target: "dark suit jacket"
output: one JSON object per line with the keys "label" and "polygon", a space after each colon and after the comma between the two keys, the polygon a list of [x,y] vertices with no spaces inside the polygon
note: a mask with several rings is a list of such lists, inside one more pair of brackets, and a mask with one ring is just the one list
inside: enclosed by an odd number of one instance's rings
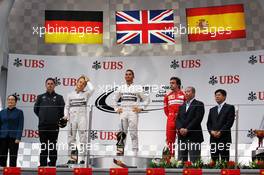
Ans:
{"label": "dark suit jacket", "polygon": [[180,139],[187,139],[193,142],[197,142],[200,143],[204,141],[203,134],[202,130],[201,123],[203,119],[204,113],[205,112],[204,105],[202,102],[195,99],[194,99],[190,105],[187,111],[186,110],[186,103],[184,103],[181,107],[180,105],[179,111],[176,122],[176,126],[178,130],[182,128],[187,128],[188,130],[188,132],[186,136],[183,136],[179,134],[178,137]]}
{"label": "dark suit jacket", "polygon": [[21,140],[23,130],[24,126],[24,118],[23,111],[19,109],[15,108],[14,108],[10,110],[7,108],[5,109],[3,109],[0,113],[0,138],[6,138],[8,137],[16,139]]}
{"label": "dark suit jacket", "polygon": [[[232,142],[231,135],[231,128],[234,122],[235,116],[235,108],[233,105],[227,104],[225,103],[222,108],[219,114],[218,113],[218,107],[216,106],[210,109],[207,124],[207,128],[211,136],[210,139],[210,143],[215,142],[227,143],[231,143]],[[221,135],[219,139],[212,137],[211,132],[212,131],[220,131],[221,133]]]}
{"label": "dark suit jacket", "polygon": [[64,109],[65,103],[63,98],[64,97],[54,92],[50,93],[46,92],[46,93],[39,95],[38,96],[36,101],[34,105],[34,113],[38,116],[39,120],[39,124],[38,126],[40,130],[47,130],[45,129],[52,130],[57,130],[58,128],[58,120],[64,116]]}

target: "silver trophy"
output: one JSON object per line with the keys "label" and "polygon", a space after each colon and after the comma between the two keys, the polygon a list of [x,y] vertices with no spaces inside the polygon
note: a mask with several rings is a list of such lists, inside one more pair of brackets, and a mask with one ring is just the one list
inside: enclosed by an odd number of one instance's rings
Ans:
{"label": "silver trophy", "polygon": [[126,133],[124,132],[123,125],[123,120],[121,120],[121,130],[122,131],[118,132],[117,137],[117,144],[116,142],[117,150],[117,156],[124,156],[125,141],[126,137]]}

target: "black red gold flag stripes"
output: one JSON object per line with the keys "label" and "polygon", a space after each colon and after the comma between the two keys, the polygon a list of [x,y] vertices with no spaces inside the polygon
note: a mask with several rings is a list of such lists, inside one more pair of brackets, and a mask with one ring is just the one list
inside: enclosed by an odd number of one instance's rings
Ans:
{"label": "black red gold flag stripes", "polygon": [[46,10],[45,13],[45,42],[48,43],[83,44],[103,44],[103,11],[66,11],[50,10]]}

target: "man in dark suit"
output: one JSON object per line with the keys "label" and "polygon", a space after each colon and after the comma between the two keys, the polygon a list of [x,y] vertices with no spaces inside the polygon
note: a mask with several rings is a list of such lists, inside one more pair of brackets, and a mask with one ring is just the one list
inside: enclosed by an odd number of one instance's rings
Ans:
{"label": "man in dark suit", "polygon": [[[40,166],[56,166],[57,156],[57,142],[59,131],[58,120],[64,116],[64,107],[65,105],[63,97],[55,92],[55,80],[52,78],[47,78],[45,84],[46,88],[46,92],[40,95],[38,95],[37,99],[34,105],[34,112],[37,116],[39,119],[39,126],[38,124],[39,132],[39,137],[41,145],[40,159]],[[49,157],[50,161],[49,163],[47,159]]]}
{"label": "man in dark suit", "polygon": [[227,94],[225,90],[221,89],[219,89],[215,91],[215,99],[218,105],[210,109],[207,124],[207,128],[209,132],[210,136],[211,152],[211,158],[214,162],[220,159],[220,156],[222,161],[229,161],[229,152],[231,145],[232,140],[231,139],[231,128],[234,122],[235,116],[235,107],[232,105],[225,103],[226,97]]}
{"label": "man in dark suit", "polygon": [[186,102],[179,108],[179,112],[177,117],[176,124],[178,132],[178,159],[184,161],[188,161],[188,155],[189,153],[190,161],[195,162],[200,159],[201,151],[201,144],[204,140],[201,125],[202,119],[203,121],[204,111],[205,113],[204,105],[202,102],[195,99],[195,88],[193,87],[187,87],[185,91],[186,98]]}

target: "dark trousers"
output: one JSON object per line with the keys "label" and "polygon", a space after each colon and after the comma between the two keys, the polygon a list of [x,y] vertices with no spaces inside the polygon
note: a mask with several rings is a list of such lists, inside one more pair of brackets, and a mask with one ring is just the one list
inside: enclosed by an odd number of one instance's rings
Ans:
{"label": "dark trousers", "polygon": [[184,161],[188,161],[188,155],[189,157],[191,162],[195,162],[201,159],[201,143],[189,141],[185,139],[178,139],[178,160]]}
{"label": "dark trousers", "polygon": [[[52,130],[43,130],[39,129],[39,136],[41,145],[40,160],[40,166],[45,166],[49,165],[50,166],[56,166],[57,156],[57,150],[56,145],[57,147],[58,131],[59,131],[58,129]],[[47,158],[49,157],[50,162],[48,164]]]}
{"label": "dark trousers", "polygon": [[12,167],[16,167],[17,163],[17,156],[18,152],[19,144],[15,143],[15,140],[17,139],[11,138],[1,138],[0,141],[0,166],[5,167],[7,166],[7,160],[8,150],[9,152],[9,166]]}
{"label": "dark trousers", "polygon": [[211,159],[214,161],[219,161],[221,157],[221,161],[229,161],[230,154],[230,150],[229,152],[231,145],[231,143],[214,142],[212,142],[211,145],[211,151],[210,149],[211,155]]}

